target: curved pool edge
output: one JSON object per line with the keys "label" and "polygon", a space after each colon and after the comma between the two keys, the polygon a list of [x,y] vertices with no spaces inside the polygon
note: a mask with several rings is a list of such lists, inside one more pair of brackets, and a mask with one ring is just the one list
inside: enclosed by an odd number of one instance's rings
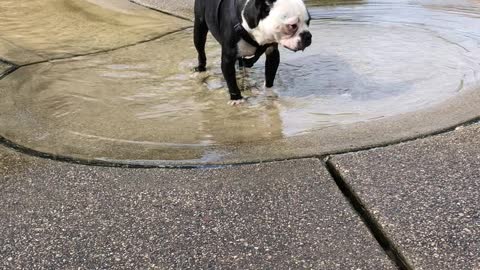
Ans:
{"label": "curved pool edge", "polygon": [[65,155],[46,152],[27,147],[0,135],[0,144],[28,155],[59,161],[87,165],[111,167],[142,168],[207,168],[223,166],[251,164],[293,159],[317,157],[367,150],[374,148],[383,147],[440,134],[451,131],[460,126],[470,124],[480,120],[480,112],[476,104],[480,104],[480,89],[470,89],[444,102],[426,109],[377,120],[331,127],[315,131],[308,134],[284,138],[270,143],[244,144],[224,146],[217,146],[211,150],[217,153],[227,153],[217,160],[142,160],[86,158],[73,155]]}

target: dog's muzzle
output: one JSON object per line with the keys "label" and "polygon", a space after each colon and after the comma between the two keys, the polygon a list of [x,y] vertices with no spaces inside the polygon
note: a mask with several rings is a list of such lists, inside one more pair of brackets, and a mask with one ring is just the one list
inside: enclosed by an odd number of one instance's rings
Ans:
{"label": "dog's muzzle", "polygon": [[300,40],[298,45],[298,49],[300,50],[304,50],[307,47],[311,45],[312,40],[312,36],[310,32],[309,31],[305,31],[299,34],[301,39]]}

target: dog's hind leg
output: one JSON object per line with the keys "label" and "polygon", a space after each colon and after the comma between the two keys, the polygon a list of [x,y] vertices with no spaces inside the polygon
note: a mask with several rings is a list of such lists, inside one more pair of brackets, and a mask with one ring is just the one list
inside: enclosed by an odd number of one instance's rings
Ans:
{"label": "dog's hind leg", "polygon": [[204,19],[199,16],[195,16],[194,29],[194,44],[198,54],[198,65],[195,69],[195,71],[200,72],[206,71],[206,60],[205,45],[207,37],[208,29],[208,27]]}

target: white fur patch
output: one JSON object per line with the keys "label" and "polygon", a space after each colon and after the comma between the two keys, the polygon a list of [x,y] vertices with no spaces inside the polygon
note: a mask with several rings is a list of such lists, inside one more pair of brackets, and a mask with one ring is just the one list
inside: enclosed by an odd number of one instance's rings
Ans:
{"label": "white fur patch", "polygon": [[[292,50],[296,50],[300,40],[300,33],[308,30],[307,21],[309,17],[305,4],[302,0],[276,0],[267,17],[260,21],[257,27],[253,29],[250,29],[243,15],[243,21],[242,25],[254,38],[260,45],[271,43],[278,43]],[[293,22],[297,22],[297,30],[293,35],[287,31],[285,31],[285,27]],[[247,0],[251,2],[255,0]]]}
{"label": "white fur patch", "polygon": [[256,48],[248,43],[242,39],[239,39],[241,40],[237,43],[238,51],[238,56],[243,57],[252,57],[255,55],[256,49]]}

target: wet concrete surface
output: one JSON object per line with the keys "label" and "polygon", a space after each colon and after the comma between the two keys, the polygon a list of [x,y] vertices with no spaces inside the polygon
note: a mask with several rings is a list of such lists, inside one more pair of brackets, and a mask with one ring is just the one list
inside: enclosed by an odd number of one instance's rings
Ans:
{"label": "wet concrete surface", "polygon": [[11,67],[11,65],[4,63],[0,61],[0,77],[5,74],[5,72],[9,70]]}
{"label": "wet concrete surface", "polygon": [[309,159],[201,170],[161,169],[128,169],[84,166],[31,157],[0,147],[1,197],[0,223],[2,268],[112,268],[195,269],[227,268],[252,269],[306,268],[311,269],[395,269],[391,262],[351,208],[319,160]]}
{"label": "wet concrete surface", "polygon": [[75,0],[71,1],[63,0],[46,0],[23,1],[5,0],[1,3],[0,14],[2,31],[0,33],[0,56],[5,59],[18,64],[25,64],[54,58],[58,58],[110,49],[154,38],[171,31],[190,25],[190,22],[168,16],[163,16],[159,13],[126,1]]}
{"label": "wet concrete surface", "polygon": [[331,161],[336,166],[344,180],[354,191],[377,220],[388,235],[411,263],[413,269],[478,269],[480,265],[480,207],[479,203],[480,191],[480,125],[476,124],[441,135],[388,147],[344,155],[334,156]]}
{"label": "wet concrete surface", "polygon": [[[239,71],[239,81],[249,98],[247,104],[239,109],[226,106],[227,94],[219,68],[219,47],[213,40],[208,43],[209,75],[193,79],[191,69],[195,64],[196,55],[191,40],[191,30],[180,31],[152,41],[105,53],[22,67],[0,82],[0,135],[10,142],[39,152],[91,161],[164,165],[237,163],[327,154],[388,143],[443,130],[479,116],[475,107],[480,96],[479,87],[479,20],[474,8],[466,9],[461,13],[444,6],[366,3],[361,5],[317,6],[310,9],[313,19],[311,29],[317,39],[304,53],[283,53],[275,90],[278,97],[274,98],[262,94],[263,67],[257,66],[245,76]],[[154,13],[165,21],[165,14]]]}
{"label": "wet concrete surface", "polygon": [[194,18],[194,0],[180,0],[176,1],[164,0],[132,0],[132,2],[158,10],[162,12],[165,12],[188,19],[193,20]]}

